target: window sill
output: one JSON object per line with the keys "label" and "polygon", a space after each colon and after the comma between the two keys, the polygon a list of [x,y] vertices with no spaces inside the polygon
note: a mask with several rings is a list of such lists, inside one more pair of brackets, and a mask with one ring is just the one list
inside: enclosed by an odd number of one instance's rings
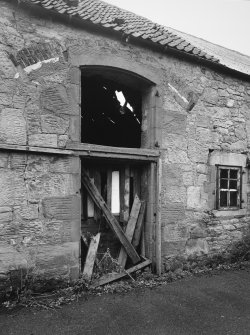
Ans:
{"label": "window sill", "polygon": [[243,216],[247,214],[247,210],[245,209],[233,209],[235,210],[229,209],[230,210],[224,209],[220,209],[222,210],[213,210],[212,212],[215,217],[221,217],[238,216]]}

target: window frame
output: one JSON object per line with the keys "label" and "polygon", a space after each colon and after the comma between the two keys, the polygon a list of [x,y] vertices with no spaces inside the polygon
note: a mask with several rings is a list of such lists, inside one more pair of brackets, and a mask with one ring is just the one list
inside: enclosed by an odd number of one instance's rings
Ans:
{"label": "window frame", "polygon": [[[242,170],[242,166],[221,165],[217,164],[216,165],[217,172],[216,177],[216,209],[219,210],[238,210],[242,208],[242,176],[243,172]],[[227,192],[228,195],[230,195],[230,190],[237,190],[237,206],[230,206],[230,196],[227,196],[227,200],[228,206],[221,206],[220,203],[220,193],[222,189]],[[221,170],[237,170],[238,174],[237,179],[233,178],[230,178],[230,174],[227,178],[221,178],[220,173]],[[221,179],[228,180],[228,181],[233,180],[233,181],[237,180],[237,188],[235,189],[230,189],[229,187],[224,189],[221,186]]]}

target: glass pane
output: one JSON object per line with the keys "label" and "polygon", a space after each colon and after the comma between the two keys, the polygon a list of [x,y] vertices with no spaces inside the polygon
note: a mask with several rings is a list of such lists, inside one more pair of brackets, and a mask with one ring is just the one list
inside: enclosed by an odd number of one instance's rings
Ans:
{"label": "glass pane", "polygon": [[220,207],[227,207],[228,192],[226,191],[220,191]]}
{"label": "glass pane", "polygon": [[237,191],[237,180],[230,180],[229,184],[229,188],[232,189],[236,189]]}
{"label": "glass pane", "polygon": [[230,170],[230,178],[235,179],[237,179],[238,175],[238,170]]}
{"label": "glass pane", "polygon": [[228,171],[230,170],[226,169],[221,169],[220,172],[220,177],[223,178],[228,178]]}
{"label": "glass pane", "polygon": [[237,194],[239,193],[235,192],[230,192],[230,207],[237,207]]}
{"label": "glass pane", "polygon": [[221,179],[220,182],[220,188],[224,189],[228,189],[228,180],[226,179]]}

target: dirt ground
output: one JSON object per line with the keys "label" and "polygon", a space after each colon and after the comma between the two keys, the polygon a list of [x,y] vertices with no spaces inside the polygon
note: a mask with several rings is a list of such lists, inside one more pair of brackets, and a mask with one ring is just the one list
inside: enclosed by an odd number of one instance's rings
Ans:
{"label": "dirt ground", "polygon": [[37,310],[24,308],[8,312],[1,310],[0,319],[0,335],[14,334],[19,335],[62,335],[66,334],[83,335],[130,335],[134,334],[151,335],[183,335],[224,334],[250,335],[250,268],[242,270],[222,272],[216,275],[189,278],[178,281],[154,288],[136,289],[124,294],[106,294],[99,296],[89,296],[55,310]]}

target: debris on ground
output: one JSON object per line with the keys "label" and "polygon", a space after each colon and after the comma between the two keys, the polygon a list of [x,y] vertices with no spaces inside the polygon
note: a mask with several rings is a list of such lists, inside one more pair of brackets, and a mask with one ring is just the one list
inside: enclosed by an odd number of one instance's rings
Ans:
{"label": "debris on ground", "polygon": [[125,293],[134,289],[152,288],[163,285],[166,285],[172,282],[193,276],[203,276],[208,275],[210,276],[218,274],[222,271],[236,270],[250,268],[250,261],[243,261],[238,263],[228,264],[220,264],[215,267],[208,267],[198,268],[197,265],[187,270],[182,270],[178,269],[174,271],[170,271],[160,276],[151,273],[150,269],[143,271],[138,271],[132,275],[134,276],[123,280],[94,288],[83,278],[78,281],[72,286],[49,293],[39,294],[35,294],[30,291],[22,292],[18,297],[18,299],[8,300],[1,304],[7,309],[13,309],[20,306],[38,309],[56,309],[61,308],[62,305],[69,304],[74,301],[76,301],[80,298],[85,297],[87,300],[89,295],[98,295],[118,293]]}

